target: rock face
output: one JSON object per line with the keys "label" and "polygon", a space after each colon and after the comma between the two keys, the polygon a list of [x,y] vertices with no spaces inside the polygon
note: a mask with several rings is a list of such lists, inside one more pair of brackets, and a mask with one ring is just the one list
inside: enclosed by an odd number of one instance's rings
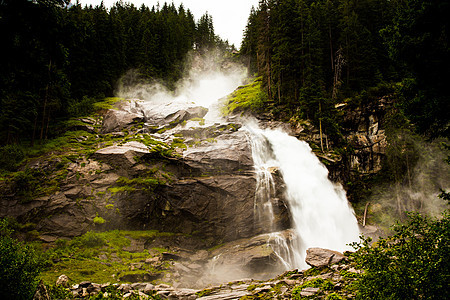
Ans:
{"label": "rock face", "polygon": [[[333,146],[325,133],[322,137],[322,142],[325,154],[318,150],[316,154],[328,168],[330,179],[342,183],[352,181],[356,181],[362,177],[373,174],[380,171],[382,166],[382,161],[385,156],[387,145],[386,135],[384,124],[386,114],[392,104],[392,100],[387,97],[379,99],[367,100],[364,106],[356,107],[343,103],[335,106],[342,116],[341,120],[342,132],[343,136],[349,144],[351,151],[347,151],[344,155],[333,153]],[[319,128],[317,128],[307,121],[303,121],[292,125],[289,129],[293,135],[314,145],[321,148],[321,142]],[[350,194],[349,200],[352,201]]]}
{"label": "rock face", "polygon": [[184,154],[185,163],[194,169],[204,170],[215,174],[232,173],[242,171],[247,171],[252,169],[253,165],[251,150],[247,137],[243,132],[239,131],[220,135],[212,140],[210,144],[205,144],[187,149]]}
{"label": "rock face", "polygon": [[387,145],[385,131],[383,127],[383,122],[387,107],[391,105],[389,98],[382,98],[367,104],[362,110],[361,108],[355,109],[345,106],[341,108],[343,112],[344,120],[344,127],[347,131],[344,135],[355,150],[350,159],[350,167],[355,170],[363,174],[375,173],[381,170],[381,163],[384,156]]}
{"label": "rock face", "polygon": [[116,109],[112,109],[108,110],[103,119],[102,129],[102,133],[107,133],[120,131],[125,128],[129,127],[130,125],[139,123],[144,121],[144,115],[141,109],[137,105],[135,101],[127,101],[119,102]]}
{"label": "rock face", "polygon": [[[43,158],[35,164],[37,170],[42,170],[43,163],[49,165],[49,174],[59,172],[58,185],[54,192],[22,202],[13,195],[2,195],[0,203],[0,215],[13,217],[24,223],[34,222],[42,240],[52,242],[58,238],[78,236],[89,230],[128,229],[133,230],[156,229],[161,231],[181,233],[202,239],[210,245],[254,236],[263,233],[265,229],[257,223],[254,211],[255,183],[251,147],[245,133],[239,130],[240,124],[227,122],[204,124],[203,118],[209,109],[197,106],[189,107],[173,105],[157,106],[138,100],[126,100],[104,113],[102,126],[94,136],[77,137],[80,141],[92,145],[85,149],[89,154],[76,154],[62,170],[50,166],[61,164],[61,160],[52,163],[50,158]],[[278,197],[279,229],[289,227],[289,218],[283,200]],[[92,119],[80,119],[79,122],[87,121],[86,126],[92,126]]]}

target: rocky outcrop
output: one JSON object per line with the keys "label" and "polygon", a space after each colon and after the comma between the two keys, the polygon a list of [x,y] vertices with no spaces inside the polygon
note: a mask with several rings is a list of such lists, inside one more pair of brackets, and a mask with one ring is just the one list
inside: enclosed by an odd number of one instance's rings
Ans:
{"label": "rocky outcrop", "polygon": [[207,144],[202,144],[196,147],[191,147],[184,152],[184,157],[185,161],[190,167],[215,174],[233,173],[252,170],[253,166],[253,161],[251,152],[251,148],[249,144],[248,139],[244,132],[239,131],[220,135],[214,138]]}
{"label": "rocky outcrop", "polygon": [[343,110],[345,135],[347,140],[354,150],[350,158],[350,167],[362,174],[368,174],[375,173],[381,170],[382,159],[385,155],[387,144],[385,131],[383,121],[388,108],[392,104],[389,98],[382,98],[367,104],[367,106],[356,108],[343,106],[339,109]]}
{"label": "rocky outcrop", "polygon": [[[387,145],[386,134],[384,124],[386,114],[392,103],[388,96],[383,98],[369,101],[363,106],[356,106],[345,103],[337,104],[336,108],[340,113],[342,117],[340,121],[342,133],[348,144],[344,154],[333,152],[334,147],[326,134],[322,133],[322,141],[319,129],[309,122],[304,120],[296,121],[291,123],[292,126],[286,130],[300,139],[309,142],[316,149],[315,153],[327,167],[330,172],[329,176],[333,181],[344,182],[351,180],[355,180],[354,176],[364,176],[376,173],[381,170],[382,165],[382,161],[385,156]],[[318,150],[323,146],[324,152]]]}
{"label": "rocky outcrop", "polygon": [[137,106],[137,102],[131,100],[127,101],[118,102],[115,109],[109,109],[104,116],[102,126],[101,133],[108,133],[121,131],[126,128],[134,124],[144,122],[145,118],[141,108]]}
{"label": "rocky outcrop", "polygon": [[[87,147],[69,155],[70,159],[62,168],[50,167],[48,181],[57,180],[54,190],[33,199],[19,201],[12,192],[11,197],[3,195],[0,203],[1,211],[0,216],[11,216],[24,223],[33,222],[42,240],[51,242],[58,238],[78,236],[89,230],[127,229],[134,230],[155,229],[168,232],[182,233],[204,239],[210,245],[254,236],[262,233],[266,230],[257,222],[254,209],[255,178],[250,144],[245,133],[237,129],[242,125],[228,122],[203,124],[202,118],[209,111],[202,107],[185,107],[177,104],[161,106],[138,100],[127,100],[116,104],[114,109],[107,110],[103,116],[102,127],[92,135],[76,137]],[[281,195],[277,199],[278,229],[289,227],[289,217]],[[47,163],[48,157],[43,157],[36,165],[36,169],[42,170],[42,165]],[[77,120],[92,126],[93,118]],[[55,165],[63,163],[61,158]],[[94,121],[100,123],[100,117]],[[56,179],[56,173],[62,174]]]}

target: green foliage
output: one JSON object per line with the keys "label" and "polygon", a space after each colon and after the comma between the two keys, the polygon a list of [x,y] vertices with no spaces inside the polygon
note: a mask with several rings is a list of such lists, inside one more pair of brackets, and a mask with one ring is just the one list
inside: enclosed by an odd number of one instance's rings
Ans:
{"label": "green foliage", "polygon": [[251,111],[255,112],[263,108],[264,104],[267,100],[265,93],[261,89],[261,78],[256,78],[253,82],[239,88],[230,95],[228,97],[226,104],[223,109],[222,114],[227,115],[240,112]]}
{"label": "green foliage", "polygon": [[38,278],[41,268],[41,264],[34,249],[28,245],[19,242],[10,236],[11,231],[8,227],[8,222],[4,219],[0,219],[0,297],[3,299],[22,299],[26,300],[32,298],[39,280]]}
{"label": "green foliage", "polygon": [[7,171],[15,171],[21,163],[25,157],[24,153],[21,147],[17,146],[19,145],[6,145],[2,147],[0,147],[0,168]]}
{"label": "green foliage", "polygon": [[338,294],[333,292],[333,293],[328,294],[325,299],[328,300],[345,300],[345,298]]}
{"label": "green foliage", "polygon": [[182,138],[174,138],[172,143],[171,146],[171,147],[178,148],[186,149],[187,147],[185,143],[183,142],[186,141]]}
{"label": "green foliage", "polygon": [[126,177],[120,177],[116,182],[117,186],[108,188],[108,191],[114,194],[124,192],[131,193],[140,190],[148,191],[152,191],[157,186],[165,183],[165,180],[156,177],[156,175],[149,172],[148,176],[142,175],[138,177],[130,179]]}
{"label": "green foliage", "polygon": [[[267,95],[269,101],[278,104],[264,108],[272,111],[277,118],[289,119],[293,116],[311,120],[329,136],[339,135],[339,115],[334,106],[358,94],[367,99],[372,89],[401,82],[403,99],[398,103],[407,117],[412,120],[418,131],[434,137],[439,135],[448,136],[450,127],[447,113],[450,109],[448,82],[450,65],[449,28],[448,17],[450,8],[448,1],[416,0],[304,1],[282,1],[267,0],[259,2],[259,6],[251,11],[245,31],[241,51],[252,73],[257,72],[262,78],[261,86]],[[360,100],[359,107],[365,109],[367,104]],[[379,97],[391,94],[388,88]]]}
{"label": "green foliage", "polygon": [[333,290],[334,286],[334,285],[330,280],[326,280],[322,278],[318,277],[319,278],[314,278],[310,280],[305,282],[301,285],[300,286],[296,286],[292,291],[293,300],[294,299],[303,299],[303,298],[300,293],[304,288],[309,287],[320,288],[321,291],[328,291]]}
{"label": "green foliage", "polygon": [[[84,7],[79,2],[69,6],[63,4],[70,1],[46,1],[6,0],[1,2],[0,18],[3,54],[0,58],[0,108],[0,138],[1,144],[19,143],[25,140],[34,142],[38,140],[43,141],[58,133],[54,126],[57,122],[68,118],[87,115],[99,109],[111,108],[111,103],[97,102],[98,99],[113,95],[117,82],[128,70],[133,69],[140,79],[156,78],[166,81],[169,87],[173,87],[175,82],[184,74],[183,65],[187,54],[196,46],[197,51],[205,51],[210,47],[220,46],[223,51],[229,51],[233,48],[215,35],[211,15],[205,14],[197,23],[191,12],[182,6],[177,8],[174,4],[155,5],[151,8],[145,6],[139,7],[118,1],[108,9],[102,4],[92,7]],[[124,79],[119,85],[131,84]]]}
{"label": "green foliage", "polygon": [[93,220],[94,224],[99,225],[104,224],[106,222],[105,219],[97,215],[99,214],[97,212],[96,218],[95,216]]}
{"label": "green foliage", "polygon": [[199,297],[204,297],[212,294],[215,291],[212,289],[204,289],[200,291],[195,294]]}
{"label": "green foliage", "polygon": [[369,239],[365,239],[360,243],[354,243],[353,247],[357,250],[353,256],[358,268],[365,270],[356,283],[357,299],[446,299],[450,280],[450,262],[449,258],[450,224],[449,214],[447,210],[440,219],[433,219],[416,214],[410,214],[407,223],[402,225],[398,224],[394,227],[395,234],[391,237],[380,240],[372,245]]}
{"label": "green foliage", "polygon": [[302,288],[300,286],[296,286],[292,291],[292,298],[298,300],[302,299],[302,297],[300,293],[301,293]]}
{"label": "green foliage", "polygon": [[[141,273],[161,273],[162,269],[157,269],[149,265],[144,265],[144,270],[129,271],[129,265],[133,263],[142,263],[142,261],[149,257],[148,249],[141,252],[129,252],[124,249],[131,245],[131,239],[147,242],[152,241],[157,237],[169,237],[175,235],[174,233],[168,233],[149,230],[145,231],[128,231],[112,230],[114,231],[98,232],[90,231],[81,236],[68,240],[57,240],[54,246],[41,254],[42,258],[46,259],[46,268],[42,273],[41,277],[45,284],[54,283],[60,274],[66,274],[73,281],[77,283],[87,280],[101,283],[117,281],[119,275]],[[169,249],[159,248],[154,248],[153,251],[163,252],[167,252]]]}
{"label": "green foliage", "polygon": [[320,288],[323,290],[332,290],[334,287],[333,283],[331,281],[323,279],[319,277],[320,278],[314,278],[304,283],[300,286],[300,290],[301,289],[308,287],[311,287]]}
{"label": "green foliage", "polygon": [[86,247],[91,248],[96,247],[100,247],[106,244],[106,240],[105,237],[95,232],[91,231],[90,231],[78,238],[75,238],[73,242],[72,241],[72,245],[77,245]]}
{"label": "green foliage", "polygon": [[61,285],[47,285],[46,288],[49,295],[50,299],[70,299],[73,297],[72,293]]}
{"label": "green foliage", "polygon": [[90,98],[86,96],[82,96],[84,97],[79,101],[72,99],[68,101],[67,112],[68,110],[69,115],[73,116],[74,117],[78,117],[90,115],[94,110],[93,105],[96,101],[95,98]]}
{"label": "green foliage", "polygon": [[450,205],[450,192],[448,192],[441,190],[441,193],[439,194],[439,198],[443,199],[443,200],[448,202],[446,203]]}
{"label": "green foliage", "polygon": [[13,190],[16,191],[17,195],[22,202],[27,202],[31,200],[35,197],[39,195],[44,195],[50,193],[54,190],[55,186],[46,187],[43,183],[47,177],[47,173],[40,169],[35,169],[28,168],[23,171],[15,172],[9,180],[13,183]]}
{"label": "green foliage", "polygon": [[448,100],[450,94],[447,87],[450,77],[448,70],[450,66],[450,48],[448,44],[450,25],[446,16],[450,13],[450,6],[448,1],[416,0],[409,0],[405,1],[397,0],[391,3],[392,22],[388,24],[380,32],[391,59],[399,66],[398,71],[402,76],[404,85],[402,106],[405,112],[414,123],[421,133],[425,133],[431,136],[436,136],[440,135],[449,136],[449,120],[446,112],[450,109],[450,104]]}

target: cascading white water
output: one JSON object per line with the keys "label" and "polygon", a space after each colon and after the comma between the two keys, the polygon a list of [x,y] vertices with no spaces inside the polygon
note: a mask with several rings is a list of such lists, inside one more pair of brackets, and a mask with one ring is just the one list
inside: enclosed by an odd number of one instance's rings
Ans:
{"label": "cascading white water", "polygon": [[[353,210],[349,205],[343,188],[339,185],[332,183],[328,178],[328,170],[312,152],[308,144],[289,135],[281,130],[261,129],[250,123],[246,127],[251,139],[253,156],[258,183],[255,198],[255,206],[259,209],[258,213],[268,214],[272,213],[271,203],[270,199],[273,192],[273,180],[270,172],[270,168],[278,168],[286,185],[286,198],[288,202],[296,237],[287,243],[280,234],[272,233],[274,244],[274,250],[280,257],[287,268],[306,268],[305,258],[307,249],[311,247],[318,247],[341,251],[349,250],[347,244],[359,239],[359,230]],[[268,226],[273,226],[271,222]]]}

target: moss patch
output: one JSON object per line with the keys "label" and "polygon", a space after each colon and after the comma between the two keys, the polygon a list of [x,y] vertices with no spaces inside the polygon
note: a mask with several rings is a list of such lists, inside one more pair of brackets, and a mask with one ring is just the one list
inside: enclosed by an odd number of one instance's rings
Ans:
{"label": "moss patch", "polygon": [[[73,283],[78,283],[86,280],[97,283],[114,282],[118,282],[120,278],[126,275],[147,274],[163,274],[170,265],[166,262],[162,262],[157,266],[146,264],[144,263],[145,259],[153,257],[147,249],[140,252],[132,252],[126,251],[126,247],[130,246],[131,240],[150,241],[158,237],[163,237],[176,235],[173,233],[163,233],[156,231],[123,231],[116,230],[104,232],[88,232],[69,241],[65,240],[57,240],[53,247],[44,252],[43,256],[47,259],[47,269],[40,276],[46,284],[54,284],[57,278],[62,274],[66,274]],[[169,250],[161,248],[155,248],[150,252],[155,253],[165,252]]]}
{"label": "moss patch", "polygon": [[261,89],[262,78],[258,76],[254,81],[247,85],[240,87],[230,95],[228,96],[226,104],[221,111],[225,115],[229,115],[234,113],[243,112],[248,110],[253,111],[257,111],[263,107],[267,97]]}

